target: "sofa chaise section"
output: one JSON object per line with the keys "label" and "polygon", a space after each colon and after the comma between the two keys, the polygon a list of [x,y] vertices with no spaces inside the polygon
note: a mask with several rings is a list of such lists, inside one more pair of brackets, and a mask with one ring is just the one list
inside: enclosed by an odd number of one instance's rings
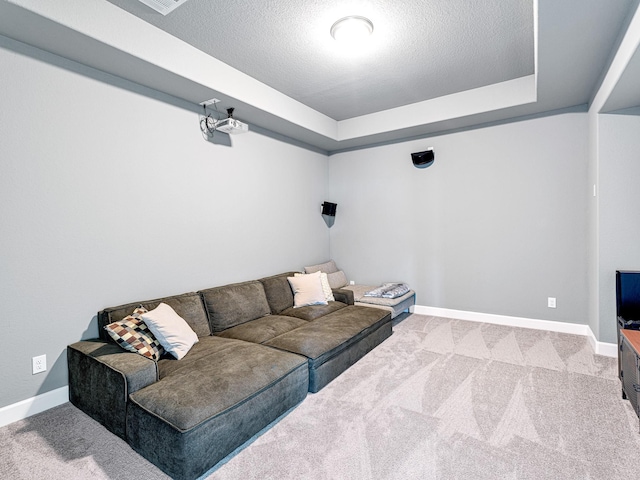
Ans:
{"label": "sofa chaise section", "polygon": [[122,438],[126,440],[126,416],[129,396],[136,391],[159,380],[159,374],[156,362],[137,354],[125,351],[115,343],[104,329],[106,325],[123,319],[132,313],[135,308],[142,306],[149,310],[156,308],[161,302],[170,305],[189,325],[199,337],[210,335],[210,329],[200,296],[196,293],[187,293],[158,299],[132,303],[104,309],[97,314],[99,338],[74,343],[67,348],[69,378],[70,402]]}
{"label": "sofa chaise section", "polygon": [[129,395],[134,392],[157,381],[158,376],[156,363],[135,353],[126,352],[114,343],[95,339],[77,342],[67,347],[67,354],[69,378],[69,399],[71,403],[100,423],[113,433],[126,440],[126,418]]}
{"label": "sofa chaise section", "polygon": [[[154,300],[134,303],[102,310],[97,316],[102,338],[78,342],[68,347],[70,399],[72,403],[129,443],[139,453],[173,477],[179,479],[197,478],[243,443],[303,400],[308,392],[308,367],[307,358],[258,344],[211,335],[209,321],[201,297],[197,292]],[[151,310],[161,303],[169,304],[198,335],[198,341],[180,361],[167,354],[156,362],[136,353],[126,352],[102,332],[104,325],[121,320],[139,306]]]}
{"label": "sofa chaise section", "polygon": [[279,417],[304,399],[308,389],[308,368],[304,358],[293,354],[283,356],[276,350],[257,344],[211,336],[202,339],[183,360],[162,359],[158,362],[161,380],[132,394],[127,415],[127,438],[132,448],[173,477],[179,479],[189,479],[198,477]]}

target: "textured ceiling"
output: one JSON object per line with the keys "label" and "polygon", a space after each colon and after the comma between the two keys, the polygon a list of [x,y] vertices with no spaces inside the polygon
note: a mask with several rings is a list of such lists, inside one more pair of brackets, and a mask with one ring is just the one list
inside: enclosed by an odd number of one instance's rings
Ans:
{"label": "textured ceiling", "polygon": [[[94,69],[113,75],[117,84],[140,92],[139,85],[174,98],[185,108],[201,113],[200,102],[219,97],[219,110],[236,106],[236,117],[256,131],[330,153],[568,109],[593,102],[606,111],[638,107],[640,76],[640,21],[639,0],[428,0],[420,1],[306,0],[189,0],[165,17],[136,0],[0,0],[0,46],[26,51],[6,40],[13,39]],[[366,15],[376,24],[369,48],[352,53],[339,49],[328,33],[335,19],[352,14]],[[616,51],[621,61],[610,64]]]}
{"label": "textured ceiling", "polygon": [[[254,78],[336,120],[341,120],[534,74],[534,9],[532,0],[485,0],[481,2],[468,0],[415,0],[390,2],[329,0],[320,2],[311,0],[250,1],[190,0],[165,17],[136,0],[109,0],[110,2]],[[374,23],[374,32],[366,46],[354,52],[340,47],[329,34],[330,27],[338,18],[354,14],[366,16]]]}

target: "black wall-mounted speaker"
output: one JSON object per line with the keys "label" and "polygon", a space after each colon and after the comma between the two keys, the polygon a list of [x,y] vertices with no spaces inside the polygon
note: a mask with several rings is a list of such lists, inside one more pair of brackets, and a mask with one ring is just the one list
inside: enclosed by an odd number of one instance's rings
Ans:
{"label": "black wall-mounted speaker", "polygon": [[336,214],[337,204],[335,203],[327,202],[325,201],[322,205],[322,215],[335,216]]}
{"label": "black wall-mounted speaker", "polygon": [[413,165],[418,168],[426,168],[433,164],[435,158],[435,154],[433,148],[430,148],[424,151],[411,154]]}

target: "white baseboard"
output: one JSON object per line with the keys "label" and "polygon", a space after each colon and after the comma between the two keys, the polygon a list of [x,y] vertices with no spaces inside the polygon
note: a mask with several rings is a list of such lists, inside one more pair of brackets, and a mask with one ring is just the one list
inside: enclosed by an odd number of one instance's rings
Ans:
{"label": "white baseboard", "polygon": [[595,337],[595,336],[589,327],[589,340],[596,354],[605,356],[610,357],[617,358],[618,354],[618,345],[613,343],[599,342]]}
{"label": "white baseboard", "polygon": [[533,319],[500,315],[457,310],[417,305],[413,307],[412,312],[417,314],[479,322],[516,327],[544,330],[579,335],[587,337],[596,354],[611,357],[617,357],[617,345],[611,343],[599,342],[588,325],[561,322],[537,319]]}
{"label": "white baseboard", "polygon": [[21,420],[69,401],[69,390],[68,385],[54,390],[50,391],[1,408],[0,409],[0,428],[16,421]]}

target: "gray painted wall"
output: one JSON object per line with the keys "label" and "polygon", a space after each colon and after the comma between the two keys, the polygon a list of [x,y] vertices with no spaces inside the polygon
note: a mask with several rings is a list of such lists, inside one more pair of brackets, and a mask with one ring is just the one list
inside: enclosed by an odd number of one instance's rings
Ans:
{"label": "gray painted wall", "polygon": [[599,325],[601,341],[616,343],[615,271],[620,269],[631,270],[640,270],[640,155],[640,116],[599,114],[599,177],[598,196],[599,234],[598,239],[599,251]]}
{"label": "gray painted wall", "polygon": [[[639,117],[608,115],[590,119],[583,113],[564,114],[333,155],[328,157],[253,132],[216,144],[204,141],[198,129],[198,116],[179,101],[0,38],[0,86],[3,90],[3,113],[0,117],[0,290],[3,361],[0,378],[0,407],[66,385],[66,344],[98,334],[94,314],[102,307],[249,279],[335,258],[351,279],[364,283],[403,280],[415,287],[420,305],[578,323],[588,323],[601,341],[615,342],[613,273],[616,268],[640,269],[639,221],[634,217],[640,196],[634,182],[638,177]],[[424,171],[411,165],[410,153],[435,146],[436,163]],[[325,199],[339,203],[337,221],[329,231],[318,213],[319,204]],[[50,369],[44,374],[31,376],[31,357],[46,352]],[[599,178],[599,199],[591,197],[591,184]],[[558,309],[546,308],[547,296],[558,298]]]}
{"label": "gray painted wall", "polygon": [[[384,281],[407,281],[417,291],[417,304],[452,309],[586,324],[588,299],[587,270],[587,165],[588,122],[586,112],[553,116],[334,155],[330,157],[330,200],[339,204],[336,221],[331,231],[331,254],[351,279],[359,283],[379,284]],[[423,150],[429,146],[435,147],[436,161],[431,167],[420,171],[411,164],[410,153]],[[557,297],[557,309],[549,309],[546,302],[549,296]]]}
{"label": "gray painted wall", "polygon": [[[253,133],[231,137],[231,147],[206,142],[200,134],[197,114],[177,106],[175,100],[152,92],[143,96],[135,86],[114,86],[105,75],[78,67],[61,68],[65,61],[27,48],[7,49],[7,40],[0,44],[0,89],[2,93],[2,114],[0,118],[0,317],[2,361],[0,372],[0,407],[67,385],[66,344],[97,335],[96,312],[105,307],[275,274],[325,260],[329,253],[329,234],[318,210],[327,193],[328,157]],[[31,357],[47,354],[48,372],[32,376]]]}

